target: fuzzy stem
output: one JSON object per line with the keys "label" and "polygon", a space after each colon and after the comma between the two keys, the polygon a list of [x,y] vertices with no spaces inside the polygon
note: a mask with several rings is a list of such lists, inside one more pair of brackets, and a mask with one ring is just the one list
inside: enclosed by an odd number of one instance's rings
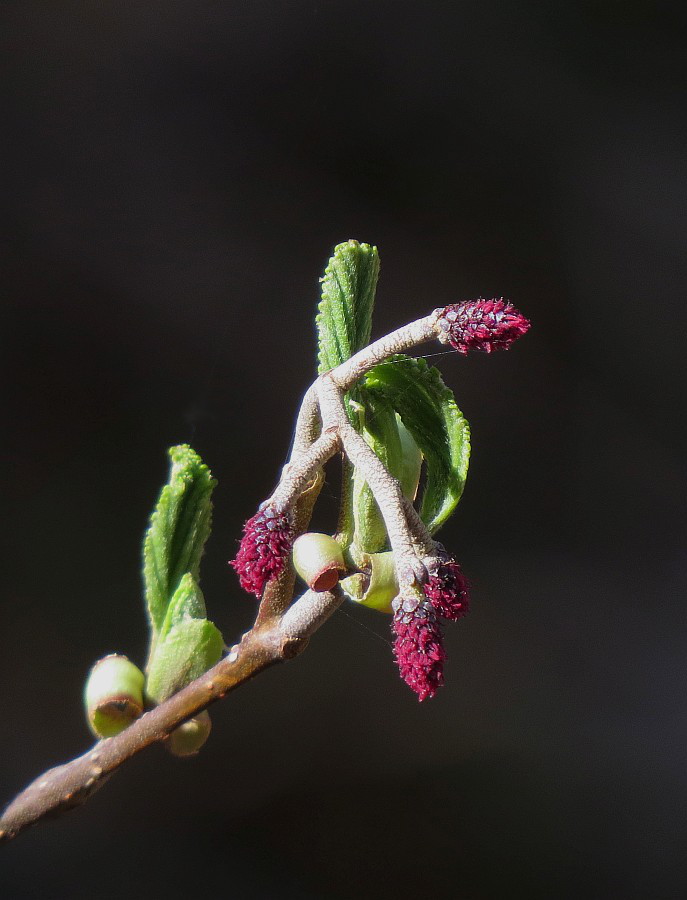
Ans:
{"label": "fuzzy stem", "polygon": [[439,334],[437,324],[437,310],[434,313],[410,323],[377,340],[329,372],[328,375],[345,394],[363,375],[380,362],[395,354],[401,353],[417,345],[437,338]]}
{"label": "fuzzy stem", "polygon": [[331,375],[321,376],[318,395],[325,429],[337,429],[347,457],[361,472],[368,484],[381,511],[395,558],[399,584],[422,582],[428,577],[424,566],[415,551],[405,512],[404,498],[400,483],[391,476],[374,452],[348,421],[343,402],[343,389],[337,386]]}
{"label": "fuzzy stem", "polygon": [[[267,584],[259,608],[255,625],[260,626],[266,625],[282,615],[288,608],[292,600],[296,578],[296,573],[289,555],[287,563],[279,577]],[[320,470],[316,475],[314,481],[301,496],[295,505],[294,522],[294,537],[298,536],[307,530],[316,500],[324,483],[324,473]]]}
{"label": "fuzzy stem", "polygon": [[291,456],[292,460],[306,451],[318,436],[320,428],[320,421],[319,408],[315,383],[306,392],[303,398],[297,419]]}
{"label": "fuzzy stem", "polygon": [[291,461],[283,468],[281,478],[278,486],[267,502],[277,512],[282,512],[289,508],[297,497],[303,494],[311,484],[316,474],[322,467],[339,449],[340,441],[338,434],[331,430],[325,432],[319,437],[306,449],[292,456]]}
{"label": "fuzzy stem", "polygon": [[410,500],[404,496],[403,499],[403,507],[408,527],[414,543],[422,556],[428,555],[433,556],[437,545],[417,511]]}
{"label": "fuzzy stem", "polygon": [[118,736],[98,742],[91,750],[68,763],[49,770],[37,778],[12,801],[0,819],[0,841],[8,841],[24,829],[47,816],[61,813],[86,801],[116,769],[137,753],[152,744],[166,739],[176,727],[267,667],[298,655],[306,646],[309,638],[339,606],[343,599],[342,591],[316,593],[308,591],[292,605],[287,614],[268,627],[253,627],[228,655],[199,678],[136,721]]}
{"label": "fuzzy stem", "polygon": [[[338,607],[344,597],[340,589],[319,594],[309,591],[290,606],[296,576],[290,564],[266,589],[254,625],[231,652],[209,671],[139,719],[118,736],[98,742],[89,752],[38,777],[11,802],[0,818],[0,841],[7,841],[32,824],[85,802],[124,762],[149,745],[164,740],[179,725],[267,667],[300,654],[310,637]],[[383,359],[437,337],[436,312],[384,336],[325,375],[319,377],[306,393],[298,416],[292,456],[272,497],[280,502],[295,500],[295,534],[305,532],[324,479],[321,466],[343,445],[345,453],[363,473],[381,509],[397,561],[399,584],[425,581],[427,573],[420,556],[431,555],[432,543],[414,510],[407,504],[399,485],[349,422],[343,404],[345,395],[362,375]]]}

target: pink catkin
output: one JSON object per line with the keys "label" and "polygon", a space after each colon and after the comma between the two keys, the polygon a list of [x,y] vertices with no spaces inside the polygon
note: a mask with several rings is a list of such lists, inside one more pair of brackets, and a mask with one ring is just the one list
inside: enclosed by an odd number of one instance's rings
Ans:
{"label": "pink catkin", "polygon": [[425,595],[430,602],[437,615],[449,621],[455,621],[467,614],[469,607],[469,586],[460,566],[456,561],[448,558],[439,561],[435,571],[431,572],[427,583],[423,586]]}
{"label": "pink catkin", "polygon": [[394,654],[401,676],[406,683],[418,696],[419,701],[434,697],[439,687],[443,685],[443,665],[445,657],[442,632],[432,605],[428,600],[420,600],[414,597],[407,598],[399,597],[394,603],[394,613],[392,629],[395,636],[394,647]]}
{"label": "pink catkin", "polygon": [[291,519],[288,513],[277,513],[269,507],[262,508],[244,524],[244,534],[235,559],[230,563],[237,572],[241,586],[247,591],[260,598],[266,584],[282,572],[293,543],[293,529]]}
{"label": "pink catkin", "polygon": [[442,340],[448,343],[458,352],[464,354],[475,350],[490,353],[494,351],[508,349],[512,343],[527,332],[531,323],[510,303],[501,298],[488,300],[480,298],[447,306],[439,311],[438,323],[443,335]]}

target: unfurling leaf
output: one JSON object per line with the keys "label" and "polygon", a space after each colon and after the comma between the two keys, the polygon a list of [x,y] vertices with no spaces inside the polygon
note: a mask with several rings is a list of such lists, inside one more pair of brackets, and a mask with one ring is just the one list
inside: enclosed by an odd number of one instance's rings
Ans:
{"label": "unfurling leaf", "polygon": [[321,299],[317,316],[319,374],[329,371],[366,346],[370,338],[372,313],[379,270],[379,257],[376,247],[350,240],[336,246],[322,277]]}
{"label": "unfurling leaf", "polygon": [[[316,322],[318,338],[318,373],[322,374],[336,367],[369,344],[372,315],[380,265],[379,257],[376,247],[353,240],[336,245],[321,280],[322,287]],[[340,513],[338,527],[338,539],[345,550],[349,548],[354,536],[353,505],[353,467],[345,461],[343,475]],[[359,429],[359,423],[354,411],[359,392],[357,386],[345,397],[345,406],[351,422]],[[370,536],[373,544],[378,540],[375,534],[379,530],[371,521]],[[370,497],[365,496],[362,503],[369,505]]]}
{"label": "unfurling leaf", "polygon": [[452,391],[445,385],[438,370],[427,366],[424,360],[401,356],[396,356],[374,367],[363,379],[364,388],[371,394],[382,397],[396,410],[426,461],[426,478],[421,505],[421,516],[431,533],[435,532],[452,514],[462,494],[468,470],[470,447],[469,425],[457,406]]}
{"label": "unfurling leaf", "polygon": [[212,504],[211,496],[216,483],[198,455],[187,444],[170,448],[169,453],[172,463],[168,482],[162,490],[145,537],[144,546],[144,576],[147,610],[154,638],[163,625],[169,604],[184,574],[188,572],[197,581],[200,561],[206,540],[210,532]]}
{"label": "unfurling leaf", "polygon": [[210,529],[212,508],[211,495],[216,483],[198,455],[187,444],[170,448],[169,452],[172,464],[168,483],[162,490],[144,541],[144,574],[147,607],[151,630],[149,657],[146,669],[145,693],[149,702],[161,703],[218,662],[224,646],[222,635],[213,623],[207,620],[205,602],[198,583],[200,561]]}

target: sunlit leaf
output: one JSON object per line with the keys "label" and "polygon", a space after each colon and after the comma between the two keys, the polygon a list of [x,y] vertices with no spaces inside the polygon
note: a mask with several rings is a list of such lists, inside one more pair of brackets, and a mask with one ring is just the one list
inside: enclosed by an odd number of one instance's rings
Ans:
{"label": "sunlit leaf", "polygon": [[397,412],[426,460],[426,479],[420,509],[422,517],[431,532],[435,532],[453,512],[463,492],[468,469],[470,449],[470,436],[468,423],[457,406],[453,393],[444,383],[438,370],[428,366],[424,360],[401,356],[397,356],[375,366],[365,377],[363,383],[368,392],[382,396]]}

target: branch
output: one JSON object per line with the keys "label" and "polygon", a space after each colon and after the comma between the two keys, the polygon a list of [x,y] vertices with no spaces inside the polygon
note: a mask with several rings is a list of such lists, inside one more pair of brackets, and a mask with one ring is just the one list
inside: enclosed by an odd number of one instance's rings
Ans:
{"label": "branch", "polygon": [[338,588],[332,592],[316,593],[308,591],[294,603],[285,615],[268,627],[253,627],[223,660],[178,693],[144,715],[116,737],[100,741],[88,752],[66,764],[50,769],[32,782],[7,808],[0,819],[0,841],[7,841],[29,826],[37,823],[45,817],[57,815],[86,801],[123,763],[151,744],[165,740],[176,727],[261,671],[276,663],[293,658],[305,649],[309,638],[339,606],[344,594]]}
{"label": "branch", "polygon": [[[149,745],[165,740],[176,727],[271,665],[294,657],[304,650],[310,637],[343,602],[342,589],[319,593],[308,591],[292,604],[295,574],[290,563],[278,578],[267,584],[254,625],[228,655],[202,676],[140,718],[118,735],[99,742],[83,755],[36,778],[7,808],[0,819],[0,841],[7,841],[29,826],[85,802],[124,762]],[[298,417],[294,450],[271,500],[281,509],[293,504],[296,535],[305,531],[324,479],[322,466],[341,448],[363,472],[383,514],[396,560],[400,584],[424,581],[428,573],[423,562],[436,547],[412,507],[404,499],[398,484],[348,421],[343,404],[344,395],[360,377],[385,358],[440,335],[436,312],[405,326],[375,342],[327,374],[320,376],[306,393]]]}

